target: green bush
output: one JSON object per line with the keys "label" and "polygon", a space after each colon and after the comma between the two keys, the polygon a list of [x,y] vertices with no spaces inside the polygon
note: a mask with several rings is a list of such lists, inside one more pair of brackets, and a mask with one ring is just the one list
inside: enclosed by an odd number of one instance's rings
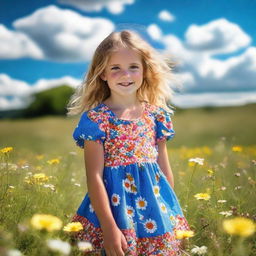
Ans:
{"label": "green bush", "polygon": [[34,101],[24,110],[23,115],[25,117],[32,117],[48,115],[65,115],[66,113],[66,106],[71,95],[72,95],[74,91],[75,90],[68,86],[64,85],[62,86],[61,86],[40,92],[33,95],[34,99]]}

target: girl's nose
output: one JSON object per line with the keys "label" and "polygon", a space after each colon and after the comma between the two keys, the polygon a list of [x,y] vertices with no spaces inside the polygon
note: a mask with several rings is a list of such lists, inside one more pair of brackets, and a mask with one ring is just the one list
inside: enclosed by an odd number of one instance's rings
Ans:
{"label": "girl's nose", "polygon": [[129,70],[123,70],[122,73],[123,76],[130,76],[130,74]]}

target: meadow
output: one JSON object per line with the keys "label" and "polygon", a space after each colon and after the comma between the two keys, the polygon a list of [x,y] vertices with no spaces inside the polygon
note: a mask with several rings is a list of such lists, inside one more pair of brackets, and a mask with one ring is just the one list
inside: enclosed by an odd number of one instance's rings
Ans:
{"label": "meadow", "polygon": [[[220,256],[224,255],[245,256],[251,256],[256,255],[255,223],[256,219],[255,189],[256,185],[256,121],[255,117],[256,109],[256,103],[247,106],[219,108],[203,108],[182,110],[178,109],[173,117],[173,121],[176,134],[172,141],[168,141],[168,150],[170,161],[174,175],[175,185],[174,189],[182,207],[184,213],[194,233],[193,235],[184,235],[187,246],[185,255],[199,255]],[[1,159],[0,168],[1,175],[0,182],[0,255],[26,255],[30,256],[63,255],[82,255],[85,245],[78,245],[69,234],[76,231],[66,228],[72,216],[81,202],[86,192],[86,183],[83,156],[83,150],[77,147],[72,138],[72,133],[77,124],[79,117],[58,117],[48,116],[43,118],[8,120],[0,120],[0,155]],[[36,214],[46,214],[55,218],[49,219],[39,225],[35,218]],[[46,227],[41,229],[42,224]]]}

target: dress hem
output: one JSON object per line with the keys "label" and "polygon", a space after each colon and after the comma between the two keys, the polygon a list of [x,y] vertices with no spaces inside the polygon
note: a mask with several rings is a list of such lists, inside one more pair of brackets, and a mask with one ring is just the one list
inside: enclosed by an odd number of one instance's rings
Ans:
{"label": "dress hem", "polygon": [[[181,256],[182,254],[180,246],[181,246],[181,240],[176,239],[175,234],[175,230],[190,230],[189,226],[185,217],[177,215],[178,220],[179,220],[178,224],[174,227],[173,232],[167,232],[161,235],[156,236],[152,237],[148,237],[138,238],[134,229],[120,229],[124,235],[128,244],[128,248],[125,255],[130,256],[154,255],[163,256]],[[103,238],[102,231],[100,227],[95,227],[87,218],[80,215],[76,213],[72,218],[71,222],[80,222],[83,226],[84,229],[74,234],[74,238],[82,241],[86,241],[91,243],[93,247],[93,251],[91,251],[89,255],[92,253],[96,253],[97,256],[104,249],[103,242]]]}

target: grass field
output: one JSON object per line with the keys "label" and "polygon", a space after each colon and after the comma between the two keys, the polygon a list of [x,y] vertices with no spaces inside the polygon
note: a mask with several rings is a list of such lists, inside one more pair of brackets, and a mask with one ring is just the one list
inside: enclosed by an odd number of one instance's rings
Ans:
{"label": "grass field", "polygon": [[[256,121],[255,117],[256,109],[256,104],[238,107],[177,110],[173,118],[174,127],[176,132],[174,139],[168,142],[169,156],[175,180],[175,191],[188,221],[194,232],[194,236],[187,239],[187,254],[194,255],[191,251],[195,246],[207,246],[207,253],[202,255],[216,256],[227,255],[251,256],[256,255],[256,244],[255,234],[248,236],[248,231],[255,229],[256,211],[255,201],[256,173]],[[65,255],[64,251],[60,253],[55,252],[46,245],[47,239],[54,239],[58,238],[67,243],[71,242],[69,234],[61,229],[53,231],[38,230],[29,222],[35,213],[48,214],[58,217],[61,221],[63,226],[67,224],[81,202],[86,192],[86,183],[82,149],[77,147],[72,138],[72,133],[78,121],[78,117],[67,118],[57,117],[46,117],[26,120],[0,120],[0,148],[13,147],[8,153],[0,153],[1,159],[0,224],[0,255],[8,255],[5,251],[16,248],[25,255]],[[255,222],[251,225],[246,222],[239,222],[235,228],[236,235],[231,235],[223,229],[223,220],[234,219],[239,216]],[[197,163],[189,164],[189,159],[198,157],[204,159],[203,166]],[[70,255],[81,255],[76,244],[72,244]],[[199,200],[193,196],[199,193],[203,193],[209,197]],[[33,175],[41,173],[36,179]],[[64,244],[62,248],[70,245]]]}

